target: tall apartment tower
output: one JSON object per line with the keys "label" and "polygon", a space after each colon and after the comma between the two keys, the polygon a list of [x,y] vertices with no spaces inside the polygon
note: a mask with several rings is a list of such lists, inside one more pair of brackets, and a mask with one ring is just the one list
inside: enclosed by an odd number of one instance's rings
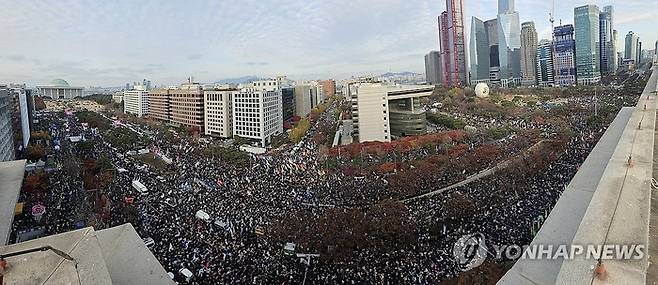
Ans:
{"label": "tall apartment tower", "polygon": [[599,16],[600,36],[600,67],[602,75],[607,75],[615,72],[616,68],[615,64],[616,56],[616,34],[614,28],[613,14],[614,10],[613,6],[605,6]]}
{"label": "tall apartment tower", "polygon": [[486,28],[484,22],[476,17],[472,17],[469,49],[470,69],[470,78],[472,82],[483,80],[489,80],[490,57],[489,56],[489,43]]}
{"label": "tall apartment tower", "polygon": [[425,65],[426,81],[428,84],[437,85],[441,84],[442,71],[441,70],[441,53],[438,51],[432,51],[425,55]]}
{"label": "tall apartment tower", "polygon": [[522,83],[524,86],[528,86],[536,84],[537,60],[538,37],[534,22],[525,22],[522,24],[521,35],[521,61]]}
{"label": "tall apartment tower", "polygon": [[439,41],[441,49],[441,58],[443,74],[444,76],[443,81],[445,85],[450,87],[459,86],[467,86],[469,79],[466,49],[466,42],[464,29],[463,0],[446,0],[446,6],[447,10],[442,13],[439,17]]}
{"label": "tall apartment tower", "polygon": [[518,12],[514,10],[514,0],[498,0],[498,14],[497,18],[498,22],[498,35],[500,70],[500,74],[501,80],[515,78],[520,80],[521,74],[521,59],[520,50],[521,46],[520,37],[520,33],[519,16]]}
{"label": "tall apartment tower", "polygon": [[553,63],[555,70],[554,74],[555,76],[555,83],[560,86],[568,86],[576,84],[576,72],[575,57],[576,49],[575,51],[574,29],[573,25],[566,25],[555,27],[553,32],[554,58]]}
{"label": "tall apartment tower", "polygon": [[545,39],[540,41],[537,51],[537,82],[538,86],[552,86],[555,84],[554,77],[553,54],[553,45],[551,41]]}
{"label": "tall apartment tower", "polygon": [[576,40],[576,61],[577,83],[586,85],[599,82],[601,77],[600,68],[600,33],[599,16],[600,12],[598,6],[591,4],[574,8],[575,42]]}

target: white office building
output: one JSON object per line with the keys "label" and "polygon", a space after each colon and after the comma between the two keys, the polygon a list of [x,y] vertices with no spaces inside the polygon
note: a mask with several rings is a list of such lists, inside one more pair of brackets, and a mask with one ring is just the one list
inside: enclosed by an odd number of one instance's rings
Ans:
{"label": "white office building", "polygon": [[349,85],[349,90],[352,101],[352,116],[355,126],[355,132],[358,136],[358,142],[367,142],[371,141],[390,142],[392,138],[410,135],[419,135],[426,132],[425,110],[420,106],[419,98],[431,95],[435,86],[421,85],[408,86],[396,85],[389,85],[381,83],[358,83]]}
{"label": "white office building", "polygon": [[272,136],[283,132],[282,98],[278,89],[278,83],[272,86],[269,81],[267,85],[256,85],[250,88],[244,88],[233,94],[232,102],[233,106],[233,123],[233,135],[251,139],[259,140],[263,147],[269,144]]}
{"label": "white office building", "polygon": [[148,92],[146,89],[141,86],[135,86],[135,89],[126,91],[125,90],[123,94],[124,108],[124,113],[137,115],[137,117],[142,117],[148,114],[149,107]]}
{"label": "white office building", "polygon": [[204,126],[205,134],[211,136],[216,136],[224,138],[228,138],[232,136],[233,132],[232,127],[232,99],[234,94],[238,92],[235,88],[231,90],[210,90],[204,91],[204,115],[205,113]]}

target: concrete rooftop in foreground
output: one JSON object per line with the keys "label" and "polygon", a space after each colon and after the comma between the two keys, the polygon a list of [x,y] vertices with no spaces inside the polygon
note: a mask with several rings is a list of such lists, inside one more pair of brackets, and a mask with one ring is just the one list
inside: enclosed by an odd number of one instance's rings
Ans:
{"label": "concrete rooftop in foreground", "polygon": [[40,251],[6,258],[8,267],[4,274],[4,284],[74,284],[87,285],[117,284],[121,285],[136,284],[152,285],[161,284],[174,284],[164,269],[156,259],[130,224],[125,224],[113,228],[97,231],[90,227],[6,246],[0,247],[0,254],[5,254],[47,246],[57,249],[72,257],[75,261],[70,261],[51,251]]}
{"label": "concrete rooftop in foreground", "polygon": [[0,246],[8,243],[13,221],[15,208],[23,181],[26,162],[24,159],[16,161],[0,162]]}
{"label": "concrete rooftop in foreground", "polygon": [[[649,226],[650,216],[658,219],[656,213],[651,211],[651,188],[656,130],[656,94],[658,79],[658,69],[654,66],[652,74],[636,106],[622,109],[565,190],[531,244],[557,245],[561,244],[572,245],[646,245],[650,251],[657,251],[654,244],[649,239]],[[641,260],[603,260],[602,263],[607,272],[607,279],[601,280],[595,276],[597,260],[587,259],[582,255],[570,260],[519,260],[497,284],[526,284],[530,285],[567,284],[644,284],[656,275],[654,267],[649,270],[649,257],[645,255]],[[629,155],[632,162],[628,165]]]}

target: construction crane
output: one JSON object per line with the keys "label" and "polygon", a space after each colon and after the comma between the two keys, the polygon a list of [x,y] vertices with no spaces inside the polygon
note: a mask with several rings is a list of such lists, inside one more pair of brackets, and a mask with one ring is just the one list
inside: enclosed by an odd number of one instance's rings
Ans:
{"label": "construction crane", "polygon": [[554,25],[554,21],[555,21],[554,17],[555,9],[555,0],[552,0],[552,5],[551,12],[549,12],[549,20],[551,24],[551,33],[553,33]]}

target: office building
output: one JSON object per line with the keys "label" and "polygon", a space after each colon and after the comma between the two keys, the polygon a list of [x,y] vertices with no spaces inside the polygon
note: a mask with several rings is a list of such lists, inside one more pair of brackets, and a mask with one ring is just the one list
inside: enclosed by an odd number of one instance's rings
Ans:
{"label": "office building", "polygon": [[[271,142],[272,136],[283,132],[283,121],[281,95],[277,90],[268,90],[261,88],[250,87],[241,89],[239,92],[234,93],[232,102],[233,106],[233,135],[245,138],[258,140],[263,147],[267,146]],[[265,85],[271,88],[272,85]],[[257,87],[263,87],[261,84]]]}
{"label": "office building", "polygon": [[169,122],[170,118],[170,88],[162,88],[160,89],[154,89],[149,91],[149,108],[148,117],[165,122]]}
{"label": "office building", "polygon": [[321,97],[319,94],[323,92],[317,87],[319,86],[310,84],[303,85],[294,86],[295,116],[304,117],[308,115],[311,111],[314,108],[320,103]]}
{"label": "office building", "polygon": [[50,82],[50,84],[37,86],[37,92],[39,96],[46,97],[56,100],[71,100],[77,97],[83,97],[83,87],[76,87],[70,86],[68,82],[62,79],[55,79]]}
{"label": "office building", "polygon": [[115,103],[122,103],[123,101],[123,97],[124,93],[120,91],[118,92],[114,92],[112,95],[112,101]]}
{"label": "office building", "polygon": [[183,83],[179,87],[175,87],[156,89],[148,91],[148,117],[176,125],[191,128],[203,133],[204,123],[204,98],[203,87],[198,83],[193,82],[191,77],[187,83]]}
{"label": "office building", "polygon": [[555,79],[555,84],[561,86],[568,86],[576,84],[575,46],[574,33],[574,26],[569,24],[567,25],[559,26],[554,28],[553,36],[554,36],[553,42],[554,48],[553,47],[554,57],[553,63],[555,71],[554,73]]}
{"label": "office building", "polygon": [[21,150],[27,147],[30,139],[31,133],[33,114],[33,103],[32,105],[33,98],[31,95],[31,90],[26,88],[25,84],[10,84],[8,88],[10,97],[11,106],[10,106],[12,121],[12,127],[16,142],[16,150]]}
{"label": "office building", "polygon": [[202,86],[198,83],[193,82],[191,78],[188,82],[183,84],[179,88],[169,90],[170,122],[176,124],[195,129],[202,133],[203,133],[204,123],[204,96]]}
{"label": "office building", "polygon": [[232,123],[232,99],[234,94],[238,92],[237,89],[231,89],[227,90],[204,90],[204,126],[205,134],[211,136],[215,136],[224,138],[228,138],[232,137],[233,128]]}
{"label": "office building", "polygon": [[627,60],[632,60],[636,63],[638,58],[637,52],[639,44],[639,36],[632,31],[629,31],[625,38],[625,48],[624,59]]}
{"label": "office building", "polygon": [[553,55],[553,45],[551,41],[545,39],[540,41],[537,51],[536,59],[537,65],[537,82],[538,86],[553,86],[555,83],[554,78]]}
{"label": "office building", "polygon": [[441,58],[443,79],[442,80],[443,84],[450,87],[459,86],[464,86],[468,85],[469,79],[466,49],[463,13],[463,0],[446,0],[446,6],[447,10],[442,13],[439,17],[439,40],[441,51]]}
{"label": "office building", "polygon": [[329,98],[334,96],[336,92],[336,84],[335,80],[331,79],[327,80],[324,80],[320,81],[324,94],[324,98]]}
{"label": "office building", "polygon": [[282,107],[283,121],[288,122],[292,121],[296,113],[295,110],[296,110],[295,91],[294,87],[286,87],[282,88],[281,87]]}
{"label": "office building", "polygon": [[496,84],[500,81],[500,65],[499,60],[498,29],[498,19],[496,18],[484,22],[485,30],[486,30],[489,50],[489,64],[490,62],[489,71],[489,82]]}
{"label": "office building", "polygon": [[639,67],[642,63],[642,41],[641,43],[638,39],[636,55],[636,66]]}
{"label": "office building", "polygon": [[427,84],[438,85],[442,84],[441,80],[442,76],[441,69],[441,53],[438,51],[432,51],[425,55],[425,70],[426,80]]}
{"label": "office building", "polygon": [[123,99],[124,113],[128,114],[132,114],[138,117],[143,117],[147,115],[149,110],[149,96],[147,91],[144,86],[135,86],[133,90],[127,90],[123,92]]}
{"label": "office building", "polygon": [[518,12],[514,10],[514,0],[498,0],[498,14],[497,18],[498,22],[498,43],[499,51],[500,75],[501,79],[521,78],[521,54],[520,50],[521,46],[520,37],[521,39],[520,31],[519,16]]}
{"label": "office building", "polygon": [[522,24],[521,37],[521,61],[522,83],[525,86],[536,85],[537,61],[538,38],[534,22],[525,22]]}
{"label": "office building", "polygon": [[601,77],[600,68],[600,25],[599,16],[600,12],[598,6],[590,4],[574,8],[574,19],[576,50],[576,63],[577,83],[586,85],[599,82]]}
{"label": "office building", "polygon": [[420,105],[419,99],[431,95],[434,90],[434,86],[412,86],[390,85],[379,83],[357,83],[349,85],[349,90],[352,100],[352,114],[354,125],[354,134],[358,136],[358,142],[378,141],[387,142],[393,138],[426,133],[426,124],[425,111]]}
{"label": "office building", "polygon": [[614,73],[616,69],[615,65],[616,55],[616,43],[615,39],[616,33],[614,30],[614,25],[613,18],[614,8],[611,6],[605,6],[599,16],[600,36],[599,35],[600,49],[599,53],[600,55],[600,71],[602,75],[606,75]]}
{"label": "office building", "polygon": [[0,162],[14,160],[15,155],[14,148],[14,143],[12,123],[11,116],[11,100],[9,90],[6,85],[0,85]]}
{"label": "office building", "polygon": [[472,17],[469,49],[470,67],[470,76],[471,82],[476,82],[484,80],[489,81],[489,76],[490,61],[489,54],[489,43],[487,35],[487,31],[484,22],[476,17]]}

